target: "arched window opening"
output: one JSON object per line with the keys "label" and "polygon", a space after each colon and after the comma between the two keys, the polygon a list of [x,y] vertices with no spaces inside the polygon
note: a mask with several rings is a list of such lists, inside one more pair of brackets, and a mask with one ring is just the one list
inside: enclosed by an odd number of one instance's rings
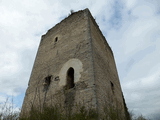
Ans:
{"label": "arched window opening", "polygon": [[67,83],[66,88],[69,89],[73,88],[75,86],[74,81],[74,69],[72,67],[68,69],[67,74]]}

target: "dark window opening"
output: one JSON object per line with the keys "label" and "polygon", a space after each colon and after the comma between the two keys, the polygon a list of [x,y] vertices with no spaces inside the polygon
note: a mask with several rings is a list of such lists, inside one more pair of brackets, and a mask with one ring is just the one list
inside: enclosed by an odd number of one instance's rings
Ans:
{"label": "dark window opening", "polygon": [[112,91],[114,94],[114,84],[110,81]]}
{"label": "dark window opening", "polygon": [[51,75],[47,75],[49,76],[45,77],[43,85],[44,85],[44,90],[48,90],[49,86],[50,85],[52,76]]}
{"label": "dark window opening", "polygon": [[72,67],[68,69],[67,74],[67,83],[66,88],[69,89],[73,88],[75,86],[74,81],[74,69]]}
{"label": "dark window opening", "polygon": [[49,76],[45,77],[45,83],[48,85],[50,85],[51,81],[51,77],[53,76]]}
{"label": "dark window opening", "polygon": [[58,41],[58,37],[56,37],[55,40],[56,43]]}

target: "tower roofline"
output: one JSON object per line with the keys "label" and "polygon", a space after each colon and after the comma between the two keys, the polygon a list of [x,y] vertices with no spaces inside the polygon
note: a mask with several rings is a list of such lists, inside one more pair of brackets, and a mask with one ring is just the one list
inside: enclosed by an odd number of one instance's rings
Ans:
{"label": "tower roofline", "polygon": [[97,23],[96,22],[96,21],[93,17],[91,13],[88,8],[84,9],[88,12],[88,14],[91,19],[93,23],[96,27],[97,29],[100,33],[103,38],[105,45],[108,47],[112,54],[113,56],[113,54],[112,50],[107,41],[105,37],[101,31]]}
{"label": "tower roofline", "polygon": [[52,33],[53,30],[57,27],[63,22],[72,17],[76,14],[79,14],[83,12],[85,13],[89,13],[87,14],[89,18],[90,17],[93,23],[96,27],[104,39],[104,42],[107,47],[108,47],[112,54],[113,55],[112,49],[111,48],[106,40],[106,39],[100,29],[98,25],[92,15],[89,9],[87,8],[83,9],[85,10],[80,10],[76,12],[71,12],[70,15],[69,15],[54,26],[47,31],[46,34],[42,35],[42,40],[51,33]]}
{"label": "tower roofline", "polygon": [[56,24],[51,28],[43,35],[42,34],[42,38],[43,38],[49,34],[51,31],[52,33],[52,29],[53,30],[57,27],[62,23],[72,17],[76,14],[79,14],[83,12],[87,12],[85,13],[89,12],[90,14],[91,16],[91,14],[88,8],[85,8],[87,9],[76,11],[77,12],[72,12],[67,16],[59,22]]}

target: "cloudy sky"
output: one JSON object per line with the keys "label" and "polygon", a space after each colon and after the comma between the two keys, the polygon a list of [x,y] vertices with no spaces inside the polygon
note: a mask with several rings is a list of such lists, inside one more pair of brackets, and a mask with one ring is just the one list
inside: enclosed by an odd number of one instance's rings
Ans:
{"label": "cloudy sky", "polygon": [[13,96],[15,104],[20,107],[22,103],[29,79],[33,64],[41,37],[44,34],[52,27],[70,14],[70,10],[78,11],[82,9],[89,8],[91,12],[107,40],[113,51],[115,58],[119,75],[122,88],[128,108],[136,114],[142,114],[148,117],[154,116],[158,120],[158,116],[160,112],[160,0],[84,0],[86,1],[78,0],[7,0],[0,0],[0,102],[3,102],[6,98],[6,96]]}

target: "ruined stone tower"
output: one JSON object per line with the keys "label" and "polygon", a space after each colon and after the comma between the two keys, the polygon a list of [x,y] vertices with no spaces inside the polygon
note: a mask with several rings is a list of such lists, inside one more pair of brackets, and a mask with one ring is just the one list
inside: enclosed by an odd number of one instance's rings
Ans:
{"label": "ruined stone tower", "polygon": [[122,116],[125,116],[125,104],[118,76],[113,54],[111,49],[108,44],[106,40],[88,9],[84,10],[73,13],[68,17],[63,20],[52,28],[44,35],[42,37],[37,54],[34,64],[33,68],[26,92],[22,108],[22,114],[29,112],[32,106],[43,109],[44,104],[47,105],[56,104],[60,103],[65,106],[70,105],[73,107],[77,102],[86,106],[89,105],[100,113],[104,110],[104,106],[108,108],[112,107],[116,108],[120,110]]}

